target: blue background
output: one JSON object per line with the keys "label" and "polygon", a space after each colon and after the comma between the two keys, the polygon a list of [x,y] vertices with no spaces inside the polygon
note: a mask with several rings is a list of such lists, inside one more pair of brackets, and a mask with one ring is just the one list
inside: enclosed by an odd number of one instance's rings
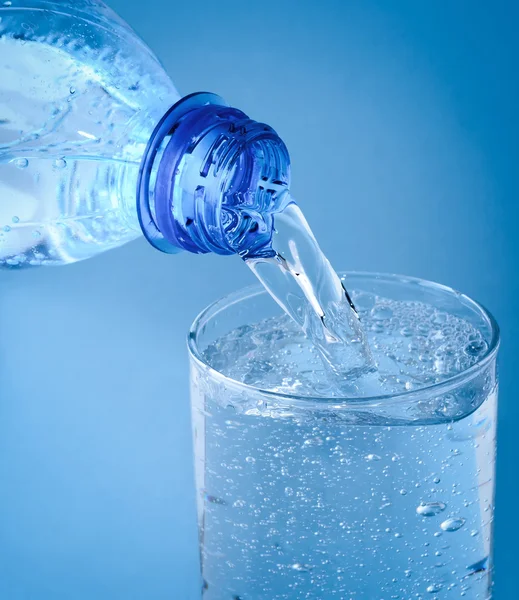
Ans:
{"label": "blue background", "polygon": [[[396,272],[432,279],[456,287],[491,308],[502,327],[498,505],[496,537],[497,599],[515,598],[519,445],[516,441],[519,410],[513,382],[519,335],[519,321],[513,301],[517,297],[519,104],[517,14],[513,2],[376,1],[228,0],[187,2],[111,0],[110,5],[139,32],[161,59],[182,94],[205,89],[221,94],[233,105],[276,128],[292,152],[294,194],[336,268]],[[151,600],[196,598],[198,589],[194,496],[192,483],[187,360],[184,337],[197,311],[226,292],[251,282],[251,276],[235,257],[163,256],[140,241],[73,267],[2,273],[0,357],[0,598],[8,600]]]}

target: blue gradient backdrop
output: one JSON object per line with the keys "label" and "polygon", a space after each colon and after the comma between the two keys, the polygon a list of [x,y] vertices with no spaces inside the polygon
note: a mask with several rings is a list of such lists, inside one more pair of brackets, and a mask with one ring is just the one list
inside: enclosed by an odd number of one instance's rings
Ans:
{"label": "blue gradient backdrop", "polygon": [[[518,236],[518,40],[515,2],[376,1],[230,0],[188,2],[111,0],[110,5],[137,30],[162,60],[182,94],[204,89],[217,92],[253,117],[275,126],[290,148],[293,162],[293,191],[336,268],[397,272],[431,279],[459,288],[492,309],[502,327],[498,508],[496,537],[497,599],[515,599],[519,448],[517,442],[519,408],[513,382],[519,335],[517,264]],[[69,267],[2,274],[0,358],[0,598],[7,600],[186,600],[196,599],[198,587],[194,497],[192,483],[187,362],[184,337],[196,312],[218,296],[251,282],[251,276],[235,257],[164,256],[139,241],[103,256]]]}

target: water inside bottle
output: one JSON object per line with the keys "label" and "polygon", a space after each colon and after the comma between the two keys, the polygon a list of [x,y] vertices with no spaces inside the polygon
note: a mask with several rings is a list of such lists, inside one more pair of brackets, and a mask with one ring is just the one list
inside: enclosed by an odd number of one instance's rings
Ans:
{"label": "water inside bottle", "polygon": [[[131,64],[115,50],[83,48],[79,61],[64,39],[46,40],[19,39],[3,33],[0,21],[0,195],[3,200],[0,206],[0,267],[16,269],[42,265],[60,265],[84,259],[137,238],[141,233],[135,208],[135,191],[141,157],[155,125],[170,105],[180,98],[165,72],[145,73],[137,61]],[[153,89],[153,103],[148,97]]]}

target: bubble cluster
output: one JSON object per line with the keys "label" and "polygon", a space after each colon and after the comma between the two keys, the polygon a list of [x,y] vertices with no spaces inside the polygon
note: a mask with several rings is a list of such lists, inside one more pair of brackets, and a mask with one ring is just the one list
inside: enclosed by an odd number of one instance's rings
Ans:
{"label": "bubble cluster", "polygon": [[[353,389],[339,389],[324,366],[320,354],[304,336],[298,326],[284,314],[234,329],[206,349],[204,358],[213,368],[245,384],[280,393],[328,397],[357,395],[368,396],[413,391],[444,380],[470,367],[484,356],[489,346],[479,330],[463,319],[420,302],[396,301],[365,293],[352,293],[379,372],[359,380]],[[433,407],[439,416],[456,417],[457,404],[445,397]]]}
{"label": "bubble cluster", "polygon": [[[402,599],[487,598],[492,576],[488,554],[492,528],[495,419],[495,389],[480,382],[454,390],[419,393],[421,389],[475,363],[488,350],[484,338],[468,322],[424,304],[397,302],[364,293],[354,297],[379,367],[374,379],[358,379],[359,391],[367,394],[375,390],[418,391],[413,401],[396,401],[385,408],[383,399],[377,399],[380,410],[363,402],[347,404],[317,399],[293,401],[207,378],[207,369],[195,366],[193,393],[195,424],[199,418],[197,470],[204,487],[200,517],[204,576],[210,589],[225,597],[262,600],[373,598]],[[206,348],[205,359],[215,369],[235,379],[266,390],[311,395],[332,395],[333,389],[317,352],[303,337],[296,324],[283,316],[238,327]],[[432,416],[426,423],[402,418],[411,407],[419,417]]]}
{"label": "bubble cluster", "polygon": [[[452,445],[451,432],[469,433],[487,408],[481,406],[475,413],[453,425],[445,423],[430,427],[351,425],[310,410],[313,418],[303,420],[288,414],[266,418],[264,412],[236,413],[237,399],[228,394],[225,407],[220,400],[218,387],[210,392],[196,385],[193,391],[196,425],[198,414],[204,421],[197,438],[204,443],[196,459],[202,483],[200,517],[204,575],[210,590],[217,590],[224,597],[236,596],[261,600],[292,600],[296,598],[425,598],[440,598],[450,591],[460,594],[469,576],[473,600],[486,598],[490,576],[487,547],[490,501],[479,494],[477,454],[468,434]],[[462,472],[452,462],[453,448],[461,449],[460,458],[472,455]],[[492,435],[482,442],[489,451],[493,443]]]}

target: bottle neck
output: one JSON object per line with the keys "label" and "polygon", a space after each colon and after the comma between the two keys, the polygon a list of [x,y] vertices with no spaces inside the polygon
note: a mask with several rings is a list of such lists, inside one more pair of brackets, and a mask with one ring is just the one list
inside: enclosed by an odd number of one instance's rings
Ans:
{"label": "bottle neck", "polygon": [[137,192],[137,205],[142,231],[150,243],[161,251],[169,253],[185,250],[196,253],[240,254],[246,256],[263,256],[273,252],[270,248],[274,214],[282,210],[289,201],[290,165],[288,152],[284,144],[273,129],[250,119],[242,112],[227,105],[220,97],[206,93],[198,93],[184,98],[172,107],[158,124],[149,142],[141,164]]}

